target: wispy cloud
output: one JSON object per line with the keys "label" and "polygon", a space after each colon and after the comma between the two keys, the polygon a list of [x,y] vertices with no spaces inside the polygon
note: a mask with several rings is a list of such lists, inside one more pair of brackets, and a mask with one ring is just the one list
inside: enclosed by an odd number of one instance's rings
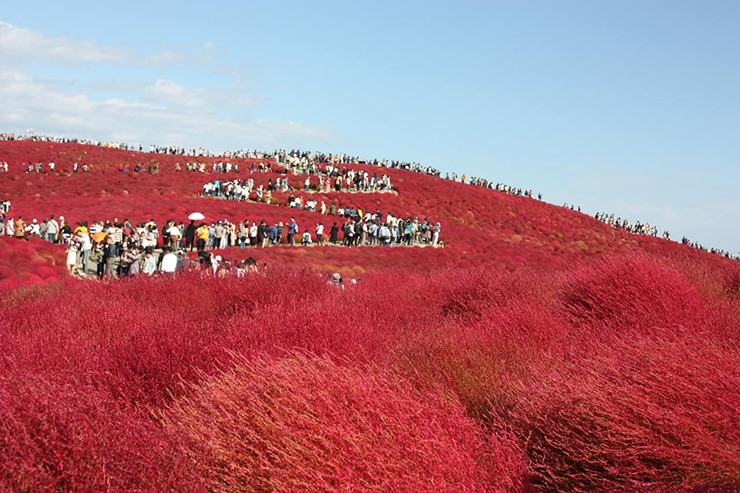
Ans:
{"label": "wispy cloud", "polygon": [[80,92],[69,92],[45,82],[35,81],[18,68],[0,67],[0,100],[4,101],[4,108],[0,115],[0,127],[21,129],[30,128],[58,135],[93,137],[136,143],[155,143],[188,146],[206,146],[216,149],[230,149],[244,147],[271,149],[288,145],[309,145],[313,142],[336,142],[338,138],[332,130],[299,122],[228,118],[218,114],[218,108],[211,108],[206,90],[191,88],[167,81],[158,81],[143,90],[151,97],[142,102],[121,98],[113,98],[97,101]]}
{"label": "wispy cloud", "polygon": [[208,92],[203,88],[190,87],[165,79],[159,79],[151,85],[144,88],[143,93],[143,97],[150,100],[167,102],[177,106],[181,106],[205,109],[208,107]]}
{"label": "wispy cloud", "polygon": [[163,51],[155,54],[145,55],[138,54],[128,49],[105,46],[83,39],[64,37],[53,37],[37,31],[23,28],[4,22],[0,22],[0,60],[13,63],[42,62],[68,65],[102,63],[131,64],[138,64],[156,66],[184,59],[184,54],[173,51]]}
{"label": "wispy cloud", "polygon": [[[220,150],[238,147],[269,148],[288,146],[311,146],[339,141],[337,135],[328,128],[292,121],[275,121],[250,117],[250,113],[263,102],[265,98],[246,92],[242,75],[214,77],[221,85],[209,87],[194,85],[169,75],[166,66],[173,63],[190,64],[212,63],[216,57],[217,47],[208,43],[194,50],[167,50],[154,53],[137,53],[130,49],[105,46],[90,40],[66,37],[58,37],[0,22],[0,100],[3,104],[0,120],[2,131],[32,128],[39,132],[137,143],[208,147]],[[100,79],[76,81],[76,65],[96,66],[100,64],[117,64],[126,68],[120,73],[133,75],[129,78],[111,78],[107,71],[99,71]],[[57,66],[58,80],[36,77],[31,74],[33,61]],[[151,77],[151,66],[159,67],[156,80],[142,83],[142,78]]]}

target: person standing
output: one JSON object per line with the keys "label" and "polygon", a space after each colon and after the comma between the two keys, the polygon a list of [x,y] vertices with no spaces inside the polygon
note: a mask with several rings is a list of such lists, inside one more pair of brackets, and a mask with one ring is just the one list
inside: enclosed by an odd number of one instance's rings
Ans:
{"label": "person standing", "polygon": [[66,263],[67,269],[70,274],[74,274],[78,263],[78,254],[80,250],[81,245],[81,241],[78,234],[69,239],[67,247],[67,258]]}
{"label": "person standing", "polygon": [[295,244],[294,239],[295,234],[297,234],[299,229],[294,217],[291,217],[291,221],[288,227],[288,243],[292,246],[296,245]]}
{"label": "person standing", "polygon": [[169,221],[169,226],[167,230],[169,241],[169,247],[174,250],[178,249],[180,238],[181,233],[180,229],[176,226],[174,221]]}
{"label": "person standing", "polygon": [[206,247],[206,243],[208,240],[210,235],[208,226],[206,224],[202,224],[197,228],[196,233],[197,240],[196,241],[196,247],[198,251],[205,251]]}
{"label": "person standing", "polygon": [[185,229],[184,237],[185,241],[185,247],[192,251],[194,246],[194,241],[196,228],[192,219]]}
{"label": "person standing", "polygon": [[262,220],[258,228],[258,242],[262,248],[266,248],[268,245],[268,239],[269,228],[265,220]]}
{"label": "person standing", "polygon": [[117,278],[117,270],[120,263],[120,257],[118,247],[109,234],[105,239],[106,243],[103,252],[104,276],[108,278]]}
{"label": "person standing", "polygon": [[39,237],[42,239],[46,240],[47,238],[48,219],[44,218],[40,224],[39,227]]}
{"label": "person standing", "polygon": [[284,227],[282,222],[278,222],[277,226],[276,227],[276,235],[275,244],[279,245],[282,241],[283,231],[283,227]]}
{"label": "person standing", "polygon": [[224,228],[221,221],[215,225],[214,229],[214,233],[213,248],[216,249],[221,249],[221,240],[225,233]]}
{"label": "person standing", "polygon": [[90,237],[86,230],[87,229],[78,229],[79,237],[81,241],[81,257],[82,269],[83,273],[87,274],[88,272],[89,259],[91,254],[92,246],[92,242]]}
{"label": "person standing", "polygon": [[25,233],[26,225],[21,216],[20,215],[14,223],[14,237],[17,239],[25,239]]}
{"label": "person standing", "polygon": [[256,222],[253,221],[249,229],[249,242],[250,246],[255,247],[257,247],[257,243],[258,229]]}
{"label": "person standing", "polygon": [[330,243],[335,244],[337,244],[338,240],[338,236],[339,228],[336,222],[334,222],[330,230]]}
{"label": "person standing", "polygon": [[249,238],[249,223],[246,219],[240,224],[239,231],[239,242],[241,248],[246,248]]}
{"label": "person standing", "polygon": [[324,227],[322,223],[318,223],[316,229],[316,240],[318,245],[321,246],[323,243],[323,237]]}

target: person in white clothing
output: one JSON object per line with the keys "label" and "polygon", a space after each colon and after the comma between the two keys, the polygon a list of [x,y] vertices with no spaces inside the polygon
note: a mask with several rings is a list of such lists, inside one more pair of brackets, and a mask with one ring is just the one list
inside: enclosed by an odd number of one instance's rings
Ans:
{"label": "person in white clothing", "polygon": [[322,245],[323,243],[323,237],[324,227],[322,223],[318,223],[316,229],[316,236],[317,240],[316,240],[318,245]]}
{"label": "person in white clothing", "polygon": [[169,248],[165,248],[160,270],[163,274],[174,275],[176,271],[178,259],[176,254]]}

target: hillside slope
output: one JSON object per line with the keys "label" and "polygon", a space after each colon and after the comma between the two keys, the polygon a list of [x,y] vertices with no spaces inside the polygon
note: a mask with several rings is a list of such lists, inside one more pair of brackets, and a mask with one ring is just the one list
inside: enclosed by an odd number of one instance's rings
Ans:
{"label": "hillside slope", "polygon": [[[226,258],[254,257],[270,266],[242,275],[213,276],[208,270],[98,282],[63,275],[64,247],[39,240],[0,240],[0,491],[503,491],[736,491],[740,486],[740,263],[668,241],[624,233],[580,213],[538,201],[411,172],[356,164],[351,167],[389,174],[396,193],[315,192],[319,200],[441,223],[444,246],[281,246],[216,250]],[[340,218],[286,207],[288,192],[273,195],[280,205],[200,197],[203,184],[225,175],[174,170],[194,159],[69,144],[0,141],[0,161],[8,160],[11,172],[0,175],[0,199],[12,201],[11,217],[65,216],[69,221],[128,218],[133,222],[183,220],[196,209],[208,219],[287,221],[292,215],[303,228]],[[22,164],[55,161],[55,173],[25,173]],[[160,174],[132,173],[134,165],[159,162]],[[260,185],[283,175],[279,169],[251,175]],[[334,271],[358,282],[340,287],[325,277]],[[297,196],[306,177],[287,173]],[[252,160],[231,160],[240,163],[239,177],[248,178]],[[78,159],[90,164],[89,173],[70,171]]]}
{"label": "hillside slope", "polygon": [[[584,214],[533,199],[485,189],[409,171],[361,165],[341,166],[389,175],[398,194],[360,193],[301,193],[304,175],[286,174],[296,195],[362,209],[441,222],[444,248],[409,252],[358,250],[323,248],[272,249],[251,254],[261,258],[320,267],[358,266],[364,270],[381,267],[406,266],[427,269],[456,265],[545,268],[572,265],[587,257],[606,253],[647,251],[663,256],[686,256],[714,263],[722,261],[674,242],[627,233],[607,226]],[[191,211],[204,212],[207,222],[228,219],[232,221],[287,221],[293,215],[301,228],[312,230],[319,221],[328,227],[340,218],[254,202],[241,203],[200,197],[205,183],[217,179],[227,180],[253,178],[256,187],[285,174],[279,173],[249,173],[252,165],[267,160],[229,159],[241,166],[239,173],[210,173],[211,164],[224,158],[202,158],[133,152],[88,145],[19,141],[0,141],[0,159],[9,162],[10,173],[0,175],[0,197],[13,203],[10,217],[21,216],[27,221],[61,214],[71,223],[82,220],[128,218],[133,224],[154,218],[160,226],[167,218],[183,222]],[[207,162],[206,174],[175,171],[176,162],[182,166],[191,161]],[[146,165],[159,163],[160,174],[132,173],[135,164]],[[26,173],[26,164],[44,162],[44,173]],[[90,165],[90,173],[72,172],[74,161]],[[275,193],[272,201],[286,205],[288,193]],[[46,163],[56,162],[55,172],[49,174]],[[117,171],[120,164],[127,165],[127,173]]]}

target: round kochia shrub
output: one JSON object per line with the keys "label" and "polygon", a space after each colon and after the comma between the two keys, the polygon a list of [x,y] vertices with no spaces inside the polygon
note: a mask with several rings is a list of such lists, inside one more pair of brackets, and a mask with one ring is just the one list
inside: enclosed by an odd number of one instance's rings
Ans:
{"label": "round kochia shrub", "polygon": [[592,264],[584,266],[568,276],[563,291],[565,311],[575,324],[582,327],[602,326],[625,329],[643,329],[651,327],[691,327],[705,316],[705,306],[697,290],[684,275],[665,261],[646,255],[626,255],[613,257],[603,257]]}
{"label": "round kochia shrub", "polygon": [[531,472],[536,485],[550,491],[735,491],[740,485],[740,430],[737,419],[740,407],[740,353],[736,344],[705,330],[677,335],[674,329],[656,327],[650,334],[623,334],[573,354],[568,360],[547,374],[521,385],[517,405],[502,411],[506,421],[527,444]]}
{"label": "round kochia shrub", "polygon": [[[194,474],[182,449],[177,443],[168,439],[151,419],[147,410],[133,406],[126,401],[114,399],[109,393],[68,377],[53,380],[21,372],[10,375],[0,375],[0,491],[40,492],[47,491],[205,491],[204,481]],[[3,368],[7,361],[0,361]]]}
{"label": "round kochia shrub", "polygon": [[525,467],[522,457],[509,439],[484,434],[474,421],[467,417],[457,401],[442,393],[416,391],[407,381],[369,366],[355,367],[339,366],[326,357],[293,355],[287,358],[266,357],[250,361],[236,356],[236,367],[203,381],[171,406],[162,418],[168,431],[183,440],[191,450],[194,467],[201,469],[200,476],[212,479],[211,489],[221,491],[504,491],[521,490]]}

